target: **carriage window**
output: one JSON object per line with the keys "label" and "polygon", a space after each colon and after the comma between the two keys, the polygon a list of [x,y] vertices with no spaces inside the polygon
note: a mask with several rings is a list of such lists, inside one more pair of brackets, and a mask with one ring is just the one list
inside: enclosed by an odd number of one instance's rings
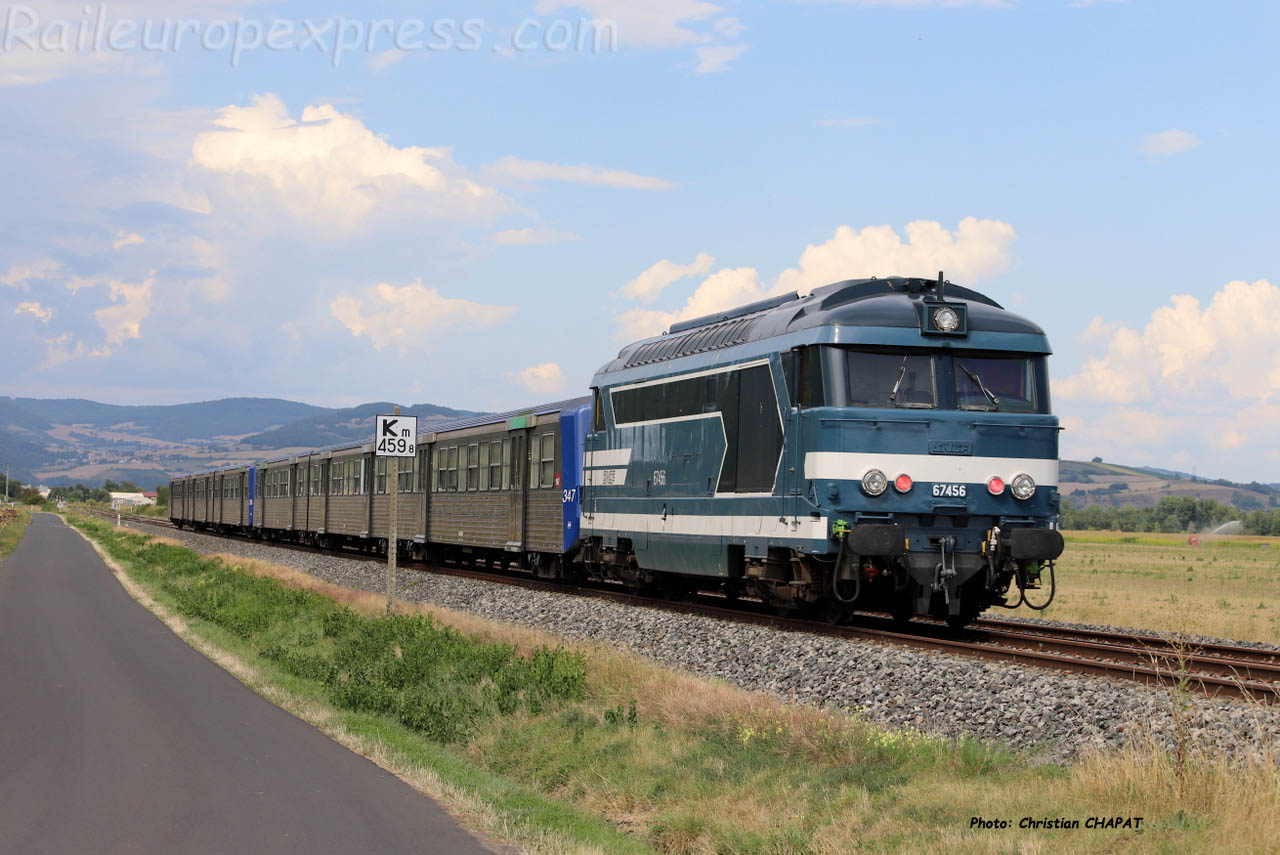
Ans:
{"label": "carriage window", "polygon": [[555,438],[553,434],[545,434],[542,445],[541,482],[542,487],[555,487]]}
{"label": "carriage window", "polygon": [[529,461],[529,488],[538,488],[539,464],[541,453],[541,436],[534,436],[530,438]]}
{"label": "carriage window", "polygon": [[518,479],[513,482],[512,475],[512,438],[507,438],[502,441],[501,460],[501,489],[510,489],[518,485]]}
{"label": "carriage window", "polygon": [[412,492],[415,488],[415,476],[417,456],[400,460],[397,481],[397,488],[399,492]]}
{"label": "carriage window", "polygon": [[310,495],[315,496],[322,495],[323,489],[323,477],[322,464],[318,463],[311,464],[310,487]]}
{"label": "carriage window", "polygon": [[1032,360],[1024,357],[972,357],[956,354],[953,358],[956,405],[958,409],[1011,412],[1039,412]]}
{"label": "carriage window", "polygon": [[848,350],[846,354],[850,406],[877,407],[934,408],[938,405],[934,374],[935,358],[930,354],[871,352]]}
{"label": "carriage window", "polygon": [[374,492],[377,494],[386,494],[388,491],[387,479],[388,469],[388,462],[386,457],[376,458],[375,467],[375,485]]}
{"label": "carriage window", "polygon": [[477,490],[479,485],[479,453],[477,444],[471,444],[466,447],[466,490],[471,491]]}
{"label": "carriage window", "polygon": [[[426,488],[428,468],[428,452],[425,446],[420,446],[417,462],[417,484],[416,488],[417,492],[426,492]],[[434,473],[434,467],[430,470]]]}
{"label": "carriage window", "polygon": [[486,491],[490,488],[489,467],[490,459],[490,448],[489,443],[480,443],[479,448],[479,490]]}
{"label": "carriage window", "polygon": [[502,483],[502,443],[498,441],[493,441],[488,444],[489,451],[488,470],[488,489],[493,490],[501,489]]}

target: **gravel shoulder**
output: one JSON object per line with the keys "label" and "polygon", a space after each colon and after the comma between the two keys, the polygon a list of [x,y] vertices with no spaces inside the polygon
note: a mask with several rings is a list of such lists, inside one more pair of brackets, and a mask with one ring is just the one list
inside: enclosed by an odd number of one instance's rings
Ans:
{"label": "gravel shoulder", "polygon": [[[401,597],[566,636],[624,647],[658,663],[805,704],[840,707],[884,726],[1000,742],[1062,763],[1089,749],[1125,746],[1138,734],[1148,734],[1171,748],[1180,729],[1196,746],[1215,755],[1247,753],[1280,745],[1280,710],[1224,699],[1189,697],[1177,722],[1174,715],[1181,705],[1167,692],[1127,683],[856,640],[837,639],[482,582],[401,567]],[[386,590],[383,564],[282,548],[250,541],[173,530],[165,534],[203,553],[227,553],[289,566],[344,587],[375,592]]]}

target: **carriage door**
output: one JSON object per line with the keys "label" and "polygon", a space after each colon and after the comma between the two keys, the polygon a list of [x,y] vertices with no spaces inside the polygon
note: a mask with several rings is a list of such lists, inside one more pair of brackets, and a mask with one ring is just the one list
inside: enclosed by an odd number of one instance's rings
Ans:
{"label": "carriage door", "polygon": [[526,431],[510,431],[503,445],[503,486],[508,492],[509,502],[507,547],[509,551],[523,552],[524,542],[525,516],[528,494],[524,468],[521,464],[524,459],[525,444],[522,440]]}

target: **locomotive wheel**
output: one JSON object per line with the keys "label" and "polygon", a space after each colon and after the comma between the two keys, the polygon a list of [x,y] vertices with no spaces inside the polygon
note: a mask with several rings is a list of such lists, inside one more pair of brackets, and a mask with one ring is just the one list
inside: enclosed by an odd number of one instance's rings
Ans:
{"label": "locomotive wheel", "polygon": [[846,622],[852,611],[847,606],[834,599],[827,599],[820,608],[822,618],[830,625],[834,626]]}
{"label": "locomotive wheel", "polygon": [[895,597],[891,606],[890,611],[894,623],[898,625],[905,625],[912,620],[915,615],[915,607],[914,600],[905,594]]}

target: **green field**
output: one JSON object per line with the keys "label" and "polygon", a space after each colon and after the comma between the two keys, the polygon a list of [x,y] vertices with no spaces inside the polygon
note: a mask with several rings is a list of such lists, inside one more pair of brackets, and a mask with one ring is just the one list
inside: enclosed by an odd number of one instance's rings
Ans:
{"label": "green field", "polygon": [[[1189,545],[1188,535],[1090,531],[1065,533],[1066,550],[1057,567],[1058,592],[1053,604],[1043,615],[1049,618],[1280,643],[1280,538],[1235,536],[1201,537],[1199,546]],[[1024,608],[1014,614],[1028,614]]]}

